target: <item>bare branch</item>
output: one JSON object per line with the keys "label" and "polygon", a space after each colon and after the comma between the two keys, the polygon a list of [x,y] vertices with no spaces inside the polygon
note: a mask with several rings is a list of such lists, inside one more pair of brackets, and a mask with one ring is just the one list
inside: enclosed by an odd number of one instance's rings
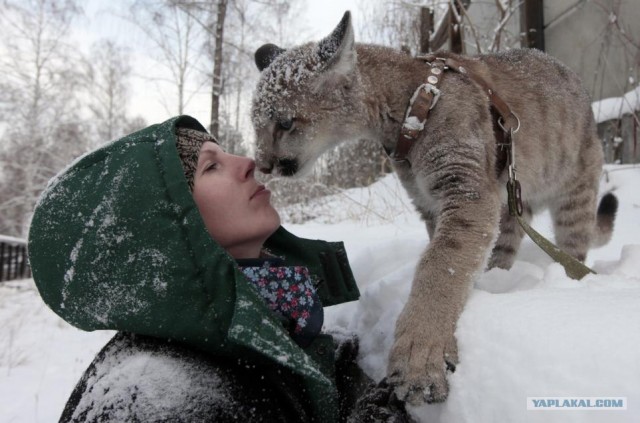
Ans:
{"label": "bare branch", "polygon": [[[468,26],[471,31],[474,38],[476,44],[476,48],[478,53],[482,53],[482,49],[480,43],[479,35],[474,24],[471,19],[466,10],[466,7],[462,4],[461,0],[456,0],[458,6],[461,11],[461,13],[468,23]],[[499,3],[500,3],[500,0],[495,0]]]}

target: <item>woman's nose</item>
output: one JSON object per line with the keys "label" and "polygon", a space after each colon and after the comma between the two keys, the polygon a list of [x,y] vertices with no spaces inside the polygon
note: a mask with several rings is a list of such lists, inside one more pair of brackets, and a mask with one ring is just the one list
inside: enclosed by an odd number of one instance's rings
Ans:
{"label": "woman's nose", "polygon": [[245,180],[253,177],[255,171],[256,165],[254,160],[246,157],[242,157],[238,156],[241,160],[241,174],[243,178]]}

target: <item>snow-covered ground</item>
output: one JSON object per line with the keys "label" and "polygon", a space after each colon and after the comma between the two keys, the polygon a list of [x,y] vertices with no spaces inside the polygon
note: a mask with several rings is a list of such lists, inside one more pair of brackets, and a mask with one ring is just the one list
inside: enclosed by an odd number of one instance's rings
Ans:
{"label": "snow-covered ground", "polygon": [[[485,273],[477,282],[459,322],[456,334],[459,343],[460,365],[450,377],[451,393],[446,403],[425,406],[411,410],[416,419],[427,422],[640,422],[640,188],[640,167],[610,166],[602,184],[602,192],[613,190],[621,201],[613,239],[607,246],[591,251],[587,262],[599,272],[578,282],[567,278],[559,265],[553,263],[529,240],[525,240],[514,267],[508,271],[495,269]],[[426,232],[395,176],[391,175],[368,188],[351,190],[315,205],[311,210],[319,217],[302,225],[285,225],[298,236],[344,241],[362,294],[360,301],[327,309],[326,327],[355,331],[361,338],[361,365],[375,379],[383,377],[396,319],[408,294],[415,266],[421,252],[429,244]],[[73,386],[95,354],[112,334],[103,332],[87,333],[74,329],[55,316],[41,301],[31,280],[0,284],[0,422],[49,422],[57,419]],[[527,397],[626,397],[628,409],[616,411],[527,411]],[[552,236],[549,216],[544,214],[534,219],[533,226],[545,235]]]}

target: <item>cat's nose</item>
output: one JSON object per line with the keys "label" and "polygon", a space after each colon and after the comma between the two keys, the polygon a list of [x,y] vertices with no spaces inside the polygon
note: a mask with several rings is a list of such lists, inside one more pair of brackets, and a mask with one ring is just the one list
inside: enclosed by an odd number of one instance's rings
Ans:
{"label": "cat's nose", "polygon": [[261,173],[266,174],[272,174],[274,167],[274,160],[263,154],[257,154],[255,162],[257,168]]}
{"label": "cat's nose", "polygon": [[297,173],[299,169],[298,160],[289,158],[283,158],[278,160],[278,169],[280,173],[284,176],[291,176]]}

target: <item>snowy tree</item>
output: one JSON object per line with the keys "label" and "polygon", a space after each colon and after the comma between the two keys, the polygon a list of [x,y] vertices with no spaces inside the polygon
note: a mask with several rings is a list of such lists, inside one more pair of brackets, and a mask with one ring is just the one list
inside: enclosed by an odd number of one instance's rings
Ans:
{"label": "snowy tree", "polygon": [[40,192],[50,178],[75,156],[84,150],[86,127],[80,119],[79,93],[83,87],[81,83],[82,59],[68,39],[71,22],[82,11],[74,0],[41,0],[13,1],[5,0],[0,5],[0,71],[4,77],[0,81],[0,108],[3,112],[0,116],[0,168],[2,184],[0,190],[0,233],[19,236],[25,235],[32,208]]}
{"label": "snowy tree", "polygon": [[91,113],[91,125],[94,129],[97,141],[101,143],[124,135],[146,126],[143,118],[133,119],[127,118],[127,106],[130,94],[131,60],[126,50],[109,40],[103,40],[93,46],[87,72],[88,107]]}
{"label": "snowy tree", "polygon": [[[214,136],[218,136],[225,149],[233,154],[242,154],[248,152],[241,136],[249,128],[248,113],[250,98],[258,76],[253,60],[253,54],[266,34],[277,33],[280,40],[289,39],[295,25],[287,27],[287,19],[292,19],[300,10],[301,2],[290,0],[223,0],[209,1],[187,0],[171,0],[172,4],[180,8],[197,22],[205,33],[203,45],[203,56],[207,58],[209,66],[204,68],[203,74],[206,80],[210,81],[211,97],[210,131]],[[231,132],[234,136],[228,137]]]}
{"label": "snowy tree", "polygon": [[197,92],[204,84],[200,83],[195,90],[190,83],[198,80],[198,68],[201,64],[200,48],[202,44],[202,29],[191,14],[187,13],[172,0],[136,0],[130,5],[125,18],[141,30],[149,44],[152,55],[160,68],[166,71],[161,74],[146,76],[157,83],[158,89],[162,92],[164,88],[169,87],[171,94],[164,95],[163,102],[168,115],[183,114],[186,107]]}
{"label": "snowy tree", "polygon": [[468,0],[452,0],[448,1],[434,0],[411,1],[397,0],[395,1],[377,3],[369,7],[362,7],[364,17],[359,25],[359,31],[366,41],[402,49],[411,54],[427,53],[443,49],[460,53],[480,53],[493,52],[520,46],[522,37],[519,26],[520,15],[524,2],[515,0],[497,0],[493,2],[472,2]]}

